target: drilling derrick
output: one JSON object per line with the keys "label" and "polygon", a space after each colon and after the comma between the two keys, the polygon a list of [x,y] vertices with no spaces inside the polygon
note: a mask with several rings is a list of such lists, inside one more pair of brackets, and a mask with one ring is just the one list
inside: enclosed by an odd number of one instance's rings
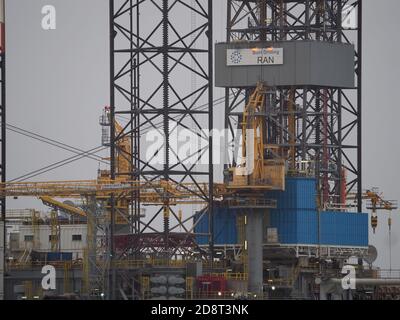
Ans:
{"label": "drilling derrick", "polygon": [[[347,193],[356,194],[358,211],[362,210],[361,164],[361,1],[321,0],[298,1],[290,0],[227,0],[227,42],[216,44],[216,86],[225,88],[225,128],[236,134],[227,145],[234,145],[238,135],[242,134],[242,161],[238,161],[238,148],[229,149],[229,163],[225,169],[225,181],[232,197],[243,204],[239,207],[244,221],[247,239],[244,243],[247,267],[249,271],[249,291],[258,296],[263,293],[263,228],[277,232],[276,243],[287,243],[296,248],[301,244],[308,243],[320,244],[325,241],[320,229],[325,227],[317,223],[322,211],[345,206]],[[302,179],[310,185],[309,204],[291,200],[295,189],[299,196],[308,192],[292,186]],[[313,238],[302,237],[302,228],[313,229]],[[260,209],[262,199],[270,205]],[[294,280],[299,275],[294,270]],[[251,161],[254,166],[249,170]]]}
{"label": "drilling derrick", "polygon": [[[216,64],[216,86],[226,87],[225,128],[235,128],[239,127],[245,105],[249,100],[258,80],[262,79],[268,86],[276,88],[268,120],[273,138],[282,151],[289,150],[285,155],[290,171],[300,170],[301,163],[308,162],[312,166],[316,173],[321,205],[340,204],[344,186],[346,193],[357,192],[358,210],[361,211],[362,190],[361,185],[361,7],[361,1],[327,1],[323,0],[297,1],[243,1],[229,0],[227,11],[227,36],[226,43],[217,45]],[[283,49],[283,61],[257,70],[257,63],[252,63],[245,54],[246,49],[259,50]],[[227,67],[226,49],[233,54],[232,59],[242,51],[242,61],[234,61]],[[301,46],[307,46],[306,52],[313,54],[308,61],[299,51]],[[259,54],[260,59],[266,57],[277,59],[277,55]],[[331,75],[335,68],[341,76],[335,79]],[[343,170],[347,171],[347,182],[343,184]],[[313,77],[313,70],[319,70],[321,77]],[[235,154],[230,154],[231,166],[234,166]],[[302,61],[303,69],[299,69],[297,62]],[[292,74],[297,70],[297,78]],[[298,54],[293,54],[296,47]],[[237,68],[231,67],[236,62]]]}

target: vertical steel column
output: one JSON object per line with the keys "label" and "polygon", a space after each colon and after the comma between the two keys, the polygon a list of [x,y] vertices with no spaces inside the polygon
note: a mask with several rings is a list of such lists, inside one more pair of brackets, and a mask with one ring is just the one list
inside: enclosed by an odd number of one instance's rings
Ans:
{"label": "vertical steel column", "polygon": [[[338,151],[338,162],[343,165],[343,161],[342,152],[343,154],[342,145],[343,144],[342,137],[342,111],[341,107],[342,103],[342,90],[338,88],[337,99],[337,122],[338,132],[337,141],[339,150]],[[344,170],[342,165],[337,168],[338,172],[338,183],[337,187],[336,194],[339,200],[339,204],[345,203],[345,197],[341,196],[346,193],[345,186],[343,183],[343,174]],[[342,34],[341,30],[343,21],[342,20],[342,14],[340,14],[343,9],[343,2],[344,1],[340,0],[337,5],[337,42],[342,43]]]}
{"label": "vertical steel column", "polygon": [[[140,154],[140,117],[139,119],[140,111],[140,98],[139,100],[140,94],[140,58],[137,54],[135,58],[134,72],[135,72],[134,96],[133,98],[135,102],[134,111],[134,115],[135,119],[134,123],[135,127],[135,134],[134,147],[130,150],[132,150],[133,154]],[[141,205],[139,200],[140,198],[140,189],[136,191],[136,194],[132,201],[131,205],[135,207],[135,234],[140,234]],[[140,5],[139,0],[136,0],[136,29],[139,34],[140,31]],[[138,168],[140,167],[140,163],[138,157],[135,157],[133,163],[134,161],[134,167],[135,173],[134,175],[135,181],[140,181],[140,174]],[[140,43],[139,37],[136,37],[135,47],[139,47]]]}
{"label": "vertical steel column", "polygon": [[[1,149],[0,170],[1,182],[4,183],[6,182],[6,62],[5,39],[5,1],[1,0],[0,4],[0,60],[1,58],[0,65],[1,83],[0,112],[1,132],[0,137]],[[1,213],[0,221],[3,221],[3,236],[4,252],[0,253],[5,257],[6,239],[6,198],[1,196],[0,201],[0,215]],[[3,270],[5,270],[5,261],[4,265],[0,267]],[[4,281],[2,278],[0,281]]]}
{"label": "vertical steel column", "polygon": [[357,122],[357,144],[358,148],[357,157],[358,175],[357,178],[358,192],[357,196],[358,204],[358,211],[362,213],[362,0],[358,0],[358,11],[357,42],[357,52],[358,56],[357,63],[357,68],[356,72],[357,76],[357,111],[358,115]]}
{"label": "vertical steel column", "polygon": [[[209,118],[209,122],[208,124],[210,132],[214,128],[213,116],[213,96],[214,84],[213,59],[214,61],[213,52],[214,54],[213,45],[214,47],[213,38],[213,4],[212,0],[208,0],[208,31],[207,31],[209,51],[208,52],[208,67],[209,79],[208,90]],[[209,140],[209,186],[210,186],[208,195],[209,199],[208,203],[209,225],[210,238],[209,243],[209,247],[210,253],[211,263],[213,263],[214,253],[214,234],[213,195],[214,174],[213,161],[213,138],[210,133]]]}
{"label": "vertical steel column", "polygon": [[263,211],[255,209],[249,209],[247,217],[246,233],[248,258],[248,267],[249,287],[249,291],[254,294],[255,294],[260,298],[263,291]]}
{"label": "vertical steel column", "polygon": [[[136,62],[133,51],[134,47],[134,40],[132,32],[129,37],[131,54],[130,52],[130,66],[131,70],[136,70]],[[130,149],[133,152],[135,145],[134,140],[135,142],[135,121],[130,122]],[[136,73],[131,71],[129,78],[131,90],[136,91]],[[131,31],[133,28],[133,0],[130,0],[130,4],[129,13],[130,20],[129,22]],[[131,219],[136,219],[136,209],[131,200],[129,212]],[[136,101],[132,96],[130,103],[130,108],[132,116],[134,118],[135,105]],[[134,233],[136,228],[136,221],[132,222],[128,230],[132,233]],[[132,170],[130,174],[130,180],[133,181],[135,180],[134,170]],[[134,190],[130,194],[131,199],[135,198],[134,197]]]}
{"label": "vertical steel column", "polygon": [[[169,116],[169,30],[169,0],[163,0],[162,7],[162,20],[163,45],[162,43],[163,74],[163,127],[165,143],[164,154],[164,168],[163,177],[165,181],[169,181],[169,176],[170,160],[169,156],[170,150],[170,132],[169,123],[170,125]],[[164,226],[165,248],[165,252],[168,252],[169,243],[170,205],[168,199],[164,204]]]}
{"label": "vertical steel column", "polygon": [[[224,122],[224,126],[225,132],[228,132],[230,121],[229,117],[230,111],[230,88],[225,88],[225,107]],[[227,16],[226,37],[226,41],[229,43],[231,39],[231,35],[232,5],[232,0],[227,0]],[[228,161],[230,154],[229,156],[229,151],[226,151],[226,156],[225,154],[226,160],[224,157],[224,170],[227,170],[229,166]],[[225,145],[228,145],[230,142],[227,136],[225,139]],[[232,161],[233,163],[233,158]]]}
{"label": "vertical steel column", "polygon": [[[110,59],[110,115],[111,119],[110,120],[111,124],[110,129],[110,166],[111,180],[115,180],[116,175],[115,142],[115,106],[114,83],[114,76],[115,72],[114,65],[115,62],[114,57],[114,39],[115,35],[114,24],[114,0],[109,0],[109,19],[110,27],[109,31]],[[110,217],[111,218],[110,237],[109,241],[110,245],[110,259],[111,277],[110,282],[108,288],[108,299],[115,300],[116,272],[115,273],[114,262],[115,251],[114,244],[115,220],[115,197],[113,193],[110,198],[110,204],[111,208]]]}

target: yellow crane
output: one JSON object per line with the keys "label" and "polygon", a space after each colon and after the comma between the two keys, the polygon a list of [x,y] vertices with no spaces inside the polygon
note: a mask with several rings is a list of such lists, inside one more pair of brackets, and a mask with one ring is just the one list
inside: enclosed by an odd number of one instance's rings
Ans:
{"label": "yellow crane", "polygon": [[[397,201],[391,200],[385,200],[382,195],[377,188],[373,188],[367,190],[362,193],[362,200],[369,200],[366,207],[369,210],[371,210],[371,226],[375,234],[376,229],[378,225],[378,217],[377,215],[378,211],[388,211],[390,215],[388,220],[389,232],[391,229],[392,222],[391,215],[392,211],[398,209]],[[347,200],[352,200],[356,201],[356,195],[353,193],[349,193],[346,197]]]}
{"label": "yellow crane", "polygon": [[38,198],[43,202],[44,205],[51,207],[55,209],[60,209],[64,212],[65,212],[74,216],[86,217],[86,213],[81,209],[74,206],[57,200],[51,197],[47,196],[42,196]]}
{"label": "yellow crane", "polygon": [[279,155],[280,151],[278,146],[274,144],[268,144],[266,117],[266,105],[268,93],[268,88],[264,83],[259,83],[250,97],[243,113],[243,119],[241,124],[242,134],[242,162],[237,166],[229,169],[229,181],[226,189],[238,190],[285,190],[285,159],[279,156],[277,157],[272,155]]}
{"label": "yellow crane", "polygon": [[[171,204],[175,205],[180,204],[199,204],[204,202],[198,192],[199,186],[206,195],[209,187],[207,183],[183,183],[179,184],[162,180],[149,182],[143,181],[127,181],[121,182],[113,181],[79,180],[77,181],[56,181],[34,182],[8,182],[0,184],[0,196],[13,197],[37,197],[50,203],[52,198],[79,198],[89,196],[94,196],[98,199],[107,200],[111,194],[122,196],[129,198],[132,192],[140,189],[140,198],[143,203],[148,204],[162,204],[165,198],[169,198]],[[82,216],[83,212],[74,211],[74,213]],[[71,208],[67,208],[72,211]]]}
{"label": "yellow crane", "polygon": [[[187,204],[206,204],[205,199],[202,198],[201,194],[206,195],[210,186],[206,183],[181,183],[179,184],[168,181],[161,180],[155,181],[130,181],[128,173],[133,171],[131,162],[129,158],[131,154],[131,141],[129,136],[125,136],[118,139],[116,151],[116,164],[117,178],[111,181],[111,175],[109,170],[100,170],[96,180],[56,181],[32,182],[17,182],[0,184],[0,195],[8,197],[37,197],[45,204],[55,209],[59,209],[74,216],[85,218],[86,214],[83,210],[57,200],[61,198],[83,198],[94,197],[99,201],[108,202],[112,193],[115,195],[116,201],[115,205],[118,210],[128,214],[130,199],[134,196],[136,191],[138,191],[140,201],[145,205],[163,205],[167,200],[170,205]],[[110,123],[110,118],[109,109],[106,107],[100,122],[104,125]],[[116,135],[122,135],[124,128],[115,120],[116,130]]]}
{"label": "yellow crane", "polygon": [[389,211],[390,215],[388,219],[389,232],[391,229],[392,222],[391,213],[392,211],[397,209],[397,205],[396,201],[388,200],[384,200],[382,196],[375,190],[367,190],[363,195],[363,199],[369,199],[370,203],[367,205],[367,209],[372,210],[371,221],[371,226],[374,234],[378,224],[378,220],[377,211],[382,210]]}
{"label": "yellow crane", "polygon": [[[93,180],[79,181],[22,182],[14,183],[4,183],[0,184],[0,196],[9,197],[38,197],[46,204],[74,215],[87,218],[88,236],[88,246],[84,256],[84,274],[85,290],[89,293],[92,288],[98,287],[98,283],[104,280],[103,276],[108,264],[107,260],[103,261],[99,264],[97,260],[97,252],[101,252],[97,246],[101,246],[97,238],[102,236],[97,234],[97,227],[99,220],[104,221],[102,217],[95,216],[95,210],[90,213],[57,200],[55,198],[84,198],[89,206],[95,202],[102,201],[106,203],[105,209],[112,193],[118,198],[123,198],[129,200],[134,191],[140,190],[140,200],[146,204],[163,204],[165,199],[169,199],[170,203],[174,205],[183,204],[207,204],[201,197],[198,192],[201,187],[204,194],[208,194],[208,184],[204,184],[184,183],[178,184],[163,180],[150,182],[126,181],[113,181],[104,179],[100,181]],[[56,250],[57,242],[57,225],[54,219],[52,219],[52,250]],[[105,220],[110,219],[109,215],[105,215]]]}
{"label": "yellow crane", "polygon": [[[115,151],[115,161],[116,177],[115,181],[124,182],[132,178],[131,173],[134,169],[133,164],[131,160],[132,156],[132,150],[131,139],[129,135],[124,134],[124,127],[115,120],[114,122],[115,126],[115,132],[117,139]],[[126,220],[123,216],[129,216],[129,209],[130,201],[125,197],[120,197],[116,199],[115,206],[121,214],[117,214],[115,221],[118,224],[125,224]],[[100,125],[107,131],[106,127],[110,127],[112,119],[111,118],[110,107],[105,107],[103,114],[100,119]],[[111,170],[99,170],[97,179],[99,183],[106,182],[111,179]],[[109,136],[102,143],[108,146],[110,142]],[[110,161],[110,158],[105,159]]]}
{"label": "yellow crane", "polygon": [[[130,200],[134,197],[138,197],[141,203],[145,205],[164,205],[167,201],[169,205],[194,204],[208,205],[205,197],[209,192],[209,183],[178,183],[163,180],[151,181],[130,180],[129,172],[133,170],[129,157],[131,156],[131,145],[129,137],[123,137],[118,143],[116,154],[116,164],[117,178],[113,181],[109,170],[100,170],[96,180],[56,181],[30,182],[8,182],[0,184],[0,197],[37,197],[45,204],[55,209],[59,209],[74,216],[87,218],[88,232],[87,247],[84,260],[85,286],[87,291],[94,286],[89,283],[101,279],[101,272],[93,272],[98,266],[96,253],[101,245],[97,239],[103,236],[98,234],[97,226],[104,223],[104,220],[110,219],[109,212],[111,195],[115,196],[115,207],[124,214],[129,215]],[[52,218],[52,250],[56,250],[57,229],[56,214],[53,210]],[[86,205],[83,210],[58,199],[74,199],[84,199]],[[97,217],[96,202],[103,202],[105,210],[105,217],[102,213]],[[116,122],[116,134],[119,135],[124,129]],[[105,271],[108,262],[104,260],[101,265]],[[128,220],[121,219],[121,224],[126,224]],[[178,221],[182,222],[182,216],[180,212]]]}

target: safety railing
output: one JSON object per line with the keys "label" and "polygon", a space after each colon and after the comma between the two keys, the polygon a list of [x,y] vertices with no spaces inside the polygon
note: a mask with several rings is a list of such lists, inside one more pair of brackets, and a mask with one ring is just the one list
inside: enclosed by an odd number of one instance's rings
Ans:
{"label": "safety railing", "polygon": [[[113,261],[112,266],[117,269],[137,269],[149,267],[166,267],[185,268],[188,263],[195,263],[199,261],[192,260],[177,260],[155,259],[149,258],[151,259],[133,260],[117,260]],[[39,268],[49,264],[57,268],[65,268],[66,265],[71,265],[72,268],[80,268],[83,264],[83,260],[75,260],[71,261],[35,261],[19,262],[17,261],[7,262],[7,266],[8,270],[23,270]],[[239,280],[244,278],[244,274],[236,273],[217,273],[221,276],[224,276],[228,279],[234,279]],[[221,261],[217,261],[212,264],[213,268],[220,268],[222,269],[226,267],[225,263]],[[211,263],[206,261],[202,261],[203,268],[207,268],[211,267]],[[97,265],[100,266],[104,264],[104,261],[97,261]]]}
{"label": "safety railing", "polygon": [[227,272],[223,273],[212,273],[206,274],[204,275],[215,277],[219,277],[223,278],[227,280],[231,280],[246,281],[248,280],[248,274],[246,273],[234,273]]}
{"label": "safety railing", "polygon": [[78,260],[76,261],[47,261],[21,262],[7,262],[6,265],[7,270],[27,270],[32,269],[41,268],[46,265],[51,265],[55,267],[56,268],[81,268],[82,266],[82,261]]}

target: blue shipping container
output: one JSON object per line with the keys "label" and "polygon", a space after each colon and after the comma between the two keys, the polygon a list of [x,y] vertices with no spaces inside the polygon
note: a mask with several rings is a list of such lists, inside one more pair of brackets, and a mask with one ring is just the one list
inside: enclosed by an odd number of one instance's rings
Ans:
{"label": "blue shipping container", "polygon": [[[277,199],[277,209],[270,209],[270,221],[268,227],[278,228],[278,241],[283,244],[322,245],[368,247],[368,214],[362,213],[332,212],[318,212],[316,202],[316,180],[312,178],[287,177],[286,182],[286,188],[284,192],[275,191],[266,193],[267,199]],[[215,244],[219,245],[230,244],[237,244],[237,237],[236,210],[222,207],[215,207],[214,216]],[[194,229],[194,233],[209,233],[209,218],[207,212],[199,221],[200,214],[195,215],[194,223],[198,222]],[[206,245],[209,240],[207,236],[196,236],[197,244]]]}
{"label": "blue shipping container", "polygon": [[[318,210],[312,210],[274,209],[270,211],[270,220],[269,227],[278,228],[278,239],[280,243],[285,244],[322,245],[363,247],[368,247],[368,232],[369,222],[367,213],[329,212],[321,212],[318,216]],[[237,244],[237,235],[236,214],[235,210],[226,208],[216,208],[214,216],[215,244],[221,245],[228,244]],[[204,215],[195,227],[195,233],[208,233],[209,228],[208,223],[208,214]],[[208,237],[197,235],[196,240],[199,245],[208,245]],[[195,223],[200,217],[200,215],[195,215]]]}
{"label": "blue shipping container", "polygon": [[271,210],[270,226],[278,229],[278,238],[280,243],[285,244],[324,245],[337,246],[368,247],[368,214],[362,213],[336,212],[321,212],[319,216],[317,210],[281,210]]}
{"label": "blue shipping container", "polygon": [[320,229],[320,242],[324,245],[367,247],[369,242],[368,235],[369,222],[367,213],[356,213],[334,212],[321,212],[320,221],[321,228]]}
{"label": "blue shipping container", "polygon": [[271,199],[277,199],[277,209],[317,209],[316,199],[317,201],[316,182],[315,178],[293,177],[287,177],[285,185],[285,191],[275,191],[266,193],[266,198]]}
{"label": "blue shipping container", "polygon": [[[236,214],[236,210],[223,207],[215,207],[213,211],[214,211],[214,230],[215,232],[214,243],[218,245],[231,244],[237,244],[237,235]],[[196,214],[194,218],[194,224],[196,224],[194,230],[195,233],[209,233],[209,217],[207,212],[201,218],[201,214]],[[209,243],[209,240],[207,236],[196,235],[196,240],[197,244],[201,245],[205,245]]]}
{"label": "blue shipping container", "polygon": [[278,241],[283,244],[316,244],[318,241],[317,233],[318,229],[317,210],[304,210],[282,209],[277,209],[275,210],[271,210],[270,219],[270,227],[277,228],[278,234]]}
{"label": "blue shipping container", "polygon": [[266,193],[266,198],[277,199],[277,209],[270,210],[270,227],[278,228],[278,239],[281,244],[316,244],[318,241],[318,232],[317,205],[316,179],[304,177],[286,177],[285,191],[275,191]]}

